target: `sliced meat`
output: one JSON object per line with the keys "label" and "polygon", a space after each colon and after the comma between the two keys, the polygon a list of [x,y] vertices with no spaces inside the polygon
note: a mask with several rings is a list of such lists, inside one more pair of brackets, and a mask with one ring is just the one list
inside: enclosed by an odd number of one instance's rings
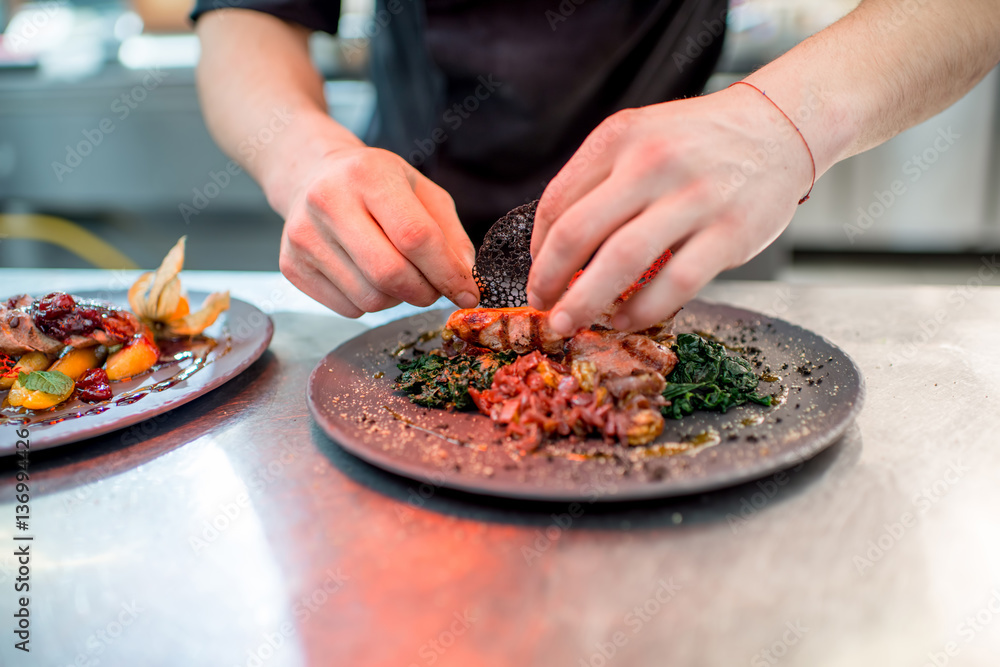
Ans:
{"label": "sliced meat", "polygon": [[642,335],[616,332],[585,331],[575,335],[566,346],[567,362],[589,362],[594,364],[600,377],[605,378],[620,377],[640,374],[657,373],[665,377],[673,370],[678,360],[676,355],[671,349]]}
{"label": "sliced meat", "polygon": [[466,342],[496,351],[513,351],[519,354],[525,354],[534,350],[540,350],[548,354],[562,354],[565,339],[548,329],[546,312],[527,307],[518,308],[482,308],[458,310],[449,317],[445,329],[445,337],[454,336]]}
{"label": "sliced meat", "polygon": [[631,395],[643,394],[648,395],[660,395],[665,390],[666,384],[664,377],[658,373],[647,373],[647,374],[613,377],[604,380],[600,385],[607,389],[610,394],[616,398],[623,399]]}
{"label": "sliced meat", "polygon": [[42,333],[33,322],[29,314],[20,308],[9,308],[0,306],[0,352],[11,356],[16,357],[28,352],[36,351],[54,355],[64,348],[65,344],[49,337]]}
{"label": "sliced meat", "polygon": [[[674,335],[675,316],[681,311],[678,310],[663,320],[644,330],[633,332],[639,335],[645,336],[657,342],[666,342],[672,340]],[[601,315],[597,320],[595,324],[595,328],[603,330],[614,331],[611,321],[616,310],[611,310]]]}
{"label": "sliced meat", "polygon": [[87,347],[97,345],[112,345],[125,342],[141,330],[141,325],[136,317],[130,313],[107,304],[83,300],[78,301],[68,294],[52,293],[36,301],[28,297],[17,297],[10,299],[0,307],[0,351],[10,356],[17,356],[32,351],[38,351],[48,354],[56,354],[65,347]]}
{"label": "sliced meat", "polygon": [[[512,308],[480,308],[457,310],[449,317],[444,332],[446,338],[454,337],[471,344],[497,351],[513,351],[519,354],[525,354],[537,349],[547,354],[559,355],[563,353],[566,339],[552,332],[547,325],[547,311],[539,311],[529,307]],[[645,330],[634,334],[660,342],[669,341],[673,336],[675,314]],[[599,333],[615,333],[611,326],[612,314],[608,313],[601,316],[593,327]]]}
{"label": "sliced meat", "polygon": [[11,297],[7,300],[5,305],[7,309],[24,308],[30,305],[35,300],[29,295],[23,294],[25,295],[18,295]]}

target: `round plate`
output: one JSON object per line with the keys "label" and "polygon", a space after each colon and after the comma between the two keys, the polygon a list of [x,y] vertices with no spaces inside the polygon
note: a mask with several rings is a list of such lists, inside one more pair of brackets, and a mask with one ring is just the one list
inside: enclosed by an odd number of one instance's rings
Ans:
{"label": "round plate", "polygon": [[[0,410],[0,456],[14,454],[17,440],[16,431],[27,427],[31,450],[38,450],[83,440],[115,431],[169,411],[211,391],[240,374],[262,355],[269,345],[273,332],[273,324],[267,315],[252,305],[237,299],[231,299],[230,307],[204,334],[218,342],[196,367],[193,359],[184,359],[130,381],[112,384],[113,398],[100,404],[92,405],[73,399],[52,410],[19,414],[12,409]],[[73,292],[74,296],[99,300],[127,307],[127,292],[122,289],[108,292],[83,291]],[[193,292],[189,296],[193,305],[201,303],[208,294]],[[27,419],[30,423],[22,424],[19,419]]]}
{"label": "round plate", "polygon": [[624,501],[691,494],[742,483],[801,463],[838,440],[859,412],[864,396],[863,377],[851,358],[823,337],[786,322],[743,309],[697,300],[688,304],[677,318],[676,331],[707,333],[749,357],[770,382],[762,382],[759,391],[781,397],[777,406],[744,405],[724,413],[700,412],[680,420],[667,419],[665,431],[654,443],[641,448],[606,445],[595,439],[580,443],[554,443],[526,455],[488,417],[474,412],[455,412],[419,407],[394,388],[398,360],[411,356],[410,346],[426,351],[440,345],[440,338],[426,333],[441,329],[450,311],[429,311],[366,332],[330,352],[313,371],[308,385],[307,402],[319,426],[344,449],[378,467],[430,485],[501,497],[566,502]]}

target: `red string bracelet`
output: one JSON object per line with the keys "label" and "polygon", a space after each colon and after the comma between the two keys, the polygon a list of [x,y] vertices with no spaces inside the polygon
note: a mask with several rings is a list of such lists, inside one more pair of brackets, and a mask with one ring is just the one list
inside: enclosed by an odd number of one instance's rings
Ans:
{"label": "red string bracelet", "polygon": [[812,183],[806,195],[799,200],[799,206],[809,200],[816,181],[816,166],[814,156],[804,136],[801,131],[795,123],[764,91],[753,84],[746,81],[738,81],[729,86],[730,88],[737,85],[745,85],[759,92],[794,128],[799,135],[809,155],[812,166]]}

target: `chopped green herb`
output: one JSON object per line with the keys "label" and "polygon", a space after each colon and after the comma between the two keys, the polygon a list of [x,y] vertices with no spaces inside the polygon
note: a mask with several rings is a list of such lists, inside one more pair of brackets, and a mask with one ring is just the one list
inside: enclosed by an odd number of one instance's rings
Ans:
{"label": "chopped green herb", "polygon": [[18,376],[18,381],[24,389],[31,391],[38,391],[57,396],[61,396],[72,391],[74,386],[73,380],[62,372],[56,371],[34,371],[30,373],[21,372]]}
{"label": "chopped green herb", "polygon": [[489,352],[476,355],[461,354],[451,357],[423,354],[411,360],[398,363],[397,366],[403,373],[396,381],[396,388],[410,395],[411,400],[421,406],[442,408],[452,407],[461,411],[475,407],[467,390],[471,386],[479,390],[489,389],[494,373],[501,367],[513,362],[518,357],[514,352],[500,353]]}
{"label": "chopped green herb", "polygon": [[724,346],[693,334],[678,334],[676,344],[673,348],[680,361],[668,377],[663,396],[672,403],[662,408],[664,415],[678,420],[698,410],[726,412],[731,408],[750,402],[771,406],[771,397],[758,394],[755,390],[760,382],[748,360],[727,354]]}

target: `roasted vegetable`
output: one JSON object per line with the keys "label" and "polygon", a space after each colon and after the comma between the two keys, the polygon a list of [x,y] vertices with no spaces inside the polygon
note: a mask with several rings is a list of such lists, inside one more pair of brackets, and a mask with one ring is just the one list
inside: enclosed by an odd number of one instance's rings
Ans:
{"label": "roasted vegetable", "polygon": [[119,350],[109,355],[105,368],[108,379],[114,381],[124,380],[144,373],[157,363],[160,353],[159,349],[146,335],[138,335],[127,344]]}
{"label": "roasted vegetable", "polygon": [[756,391],[759,381],[750,363],[742,358],[728,354],[723,345],[706,339],[696,334],[687,333],[678,335],[674,349],[680,361],[667,379],[667,384],[662,396],[672,403],[662,408],[663,415],[679,419],[698,410],[726,412],[731,408],[750,402],[766,406],[771,405],[771,397],[760,395]]}
{"label": "roasted vegetable", "polygon": [[55,371],[35,371],[30,373],[20,373],[8,395],[8,401],[11,406],[39,410],[51,408],[66,400],[73,392],[75,385],[73,380],[61,372]]}
{"label": "roasted vegetable", "polygon": [[448,407],[463,410],[475,407],[468,392],[470,385],[479,390],[489,389],[494,373],[502,366],[509,364],[517,358],[517,354],[512,352],[498,353],[485,351],[480,354],[459,354],[453,357],[440,356],[433,354],[422,354],[409,361],[403,361],[396,365],[403,373],[396,381],[396,388],[410,395],[411,400],[421,406],[443,408]]}
{"label": "roasted vegetable", "polygon": [[43,353],[39,352],[28,352],[21,356],[13,367],[12,371],[4,375],[0,380],[0,390],[11,388],[19,374],[24,373],[29,373],[47,369],[51,363],[50,358]]}
{"label": "roasted vegetable", "polygon": [[90,347],[79,349],[70,349],[59,358],[48,370],[61,372],[75,381],[81,377],[89,370],[100,366],[106,355],[106,348],[100,347]]}

